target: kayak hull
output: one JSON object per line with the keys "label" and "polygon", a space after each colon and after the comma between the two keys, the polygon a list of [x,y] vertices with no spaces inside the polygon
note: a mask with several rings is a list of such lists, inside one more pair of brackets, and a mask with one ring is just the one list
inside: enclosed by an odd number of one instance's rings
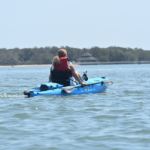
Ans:
{"label": "kayak hull", "polygon": [[[40,91],[40,88],[37,88],[29,90],[27,93],[29,93],[28,96],[29,97],[44,95],[79,95],[84,94],[95,93],[99,93],[104,91],[108,88],[108,84],[102,82],[103,81],[109,80],[106,78],[94,78],[90,79],[87,81],[84,82],[90,85],[82,87],[78,87],[79,85],[72,86],[74,87],[74,91],[70,93],[68,93],[63,90],[61,89],[63,88],[58,88],[44,91]],[[92,85],[89,84],[94,84]],[[102,83],[100,83],[101,81]],[[26,93],[25,95],[27,95]]]}

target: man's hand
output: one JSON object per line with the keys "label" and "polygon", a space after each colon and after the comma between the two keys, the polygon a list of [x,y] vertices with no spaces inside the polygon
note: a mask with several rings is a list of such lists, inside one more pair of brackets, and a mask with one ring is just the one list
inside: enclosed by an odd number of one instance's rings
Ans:
{"label": "man's hand", "polygon": [[83,86],[87,86],[87,84],[86,83],[82,83]]}

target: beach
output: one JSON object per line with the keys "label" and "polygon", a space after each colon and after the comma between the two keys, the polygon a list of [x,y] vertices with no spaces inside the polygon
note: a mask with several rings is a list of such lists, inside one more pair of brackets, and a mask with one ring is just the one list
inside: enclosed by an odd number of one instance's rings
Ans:
{"label": "beach", "polygon": [[[3,65],[0,65],[0,67],[47,67],[47,66],[51,67],[53,65],[51,64],[36,64],[34,65],[5,65],[7,66]],[[79,64],[72,64],[75,66],[79,66]]]}
{"label": "beach", "polygon": [[41,67],[44,66],[42,67],[47,66],[52,66],[52,64],[46,64],[38,65],[40,64],[37,64],[33,65],[12,65],[4,66],[0,65],[0,67]]}

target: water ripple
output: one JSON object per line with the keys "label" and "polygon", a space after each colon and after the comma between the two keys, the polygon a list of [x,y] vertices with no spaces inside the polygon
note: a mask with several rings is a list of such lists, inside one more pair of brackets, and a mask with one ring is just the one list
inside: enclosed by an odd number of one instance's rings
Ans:
{"label": "water ripple", "polygon": [[150,137],[149,139],[150,131],[149,127],[150,125],[150,104],[149,100],[150,98],[149,87],[150,76],[149,65],[103,65],[105,66],[98,65],[96,66],[76,66],[76,68],[81,74],[83,70],[88,70],[89,78],[97,77],[97,74],[107,77],[115,83],[104,92],[96,94],[65,96],[42,96],[31,98],[25,98],[22,92],[28,89],[32,88],[41,83],[47,82],[49,71],[49,67],[15,68],[0,68],[1,72],[0,85],[0,135],[0,149],[6,149],[17,150],[15,149],[29,150],[40,149],[45,150],[49,149],[53,150],[60,149],[66,150],[75,149],[97,150],[102,149],[110,149],[115,150],[141,149],[148,150],[150,145]]}

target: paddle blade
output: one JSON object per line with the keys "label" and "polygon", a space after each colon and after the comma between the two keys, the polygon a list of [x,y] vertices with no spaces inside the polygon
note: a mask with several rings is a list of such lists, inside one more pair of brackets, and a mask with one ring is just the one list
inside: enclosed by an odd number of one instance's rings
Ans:
{"label": "paddle blade", "polygon": [[73,87],[62,87],[62,90],[66,92],[67,93],[72,93],[73,92],[75,88]]}
{"label": "paddle blade", "polygon": [[105,82],[105,80],[101,82],[105,83],[109,85],[112,85],[114,83],[111,81],[106,80]]}

